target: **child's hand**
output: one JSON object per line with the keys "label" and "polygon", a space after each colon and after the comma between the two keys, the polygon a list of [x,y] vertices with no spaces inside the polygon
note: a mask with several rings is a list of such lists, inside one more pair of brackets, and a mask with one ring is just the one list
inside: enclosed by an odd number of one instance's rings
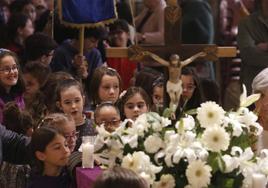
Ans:
{"label": "child's hand", "polygon": [[78,67],[77,68],[77,72],[79,76],[83,79],[87,78],[88,76],[88,67],[85,62],[83,64]]}
{"label": "child's hand", "polygon": [[77,56],[76,54],[73,61],[73,65],[76,67],[80,67],[83,63],[84,65],[84,63],[86,60],[86,59],[84,55],[77,54]]}

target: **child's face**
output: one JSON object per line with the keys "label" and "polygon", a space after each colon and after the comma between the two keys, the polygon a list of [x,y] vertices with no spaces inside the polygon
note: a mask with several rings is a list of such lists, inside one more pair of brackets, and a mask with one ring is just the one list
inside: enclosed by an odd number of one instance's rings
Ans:
{"label": "child's face", "polygon": [[98,46],[98,44],[99,40],[93,37],[88,37],[90,38],[85,38],[84,41],[84,48],[85,50],[89,50],[89,51],[93,49],[93,48],[97,48]]}
{"label": "child's face", "polygon": [[29,18],[28,21],[26,23],[25,27],[22,28],[22,27],[18,29],[18,34],[24,39],[25,39],[34,33],[34,28],[31,20]]}
{"label": "child's face", "polygon": [[164,90],[163,86],[155,86],[153,89],[153,93],[152,97],[154,105],[159,105],[157,106],[162,105],[163,105],[163,98]]}
{"label": "child's face", "polygon": [[18,78],[18,67],[13,57],[11,56],[4,56],[0,61],[0,80],[1,84],[5,89],[9,89],[13,86],[17,84]]}
{"label": "child's face", "polygon": [[136,120],[138,116],[144,113],[148,112],[148,108],[145,101],[139,93],[136,93],[136,94],[129,98],[129,99],[124,105],[124,112],[127,119],[129,119]]}
{"label": "child's face", "polygon": [[183,90],[182,94],[182,98],[185,99],[190,99],[192,96],[194,92],[195,86],[195,84],[192,76],[190,75],[181,75],[182,85]]}
{"label": "child's face", "polygon": [[120,47],[127,47],[127,42],[129,38],[129,34],[126,31],[120,29],[110,32],[111,41],[113,46]]}
{"label": "child's face", "polygon": [[115,129],[119,127],[120,123],[120,117],[118,113],[114,107],[109,106],[105,106],[103,107],[102,107],[96,117],[95,121],[97,125],[105,124],[104,125],[105,129],[109,132],[113,132]]}
{"label": "child's face", "polygon": [[38,91],[40,87],[40,85],[37,79],[30,74],[28,73],[24,74],[23,73],[23,78],[25,83],[25,87],[26,91],[25,92],[25,96],[26,98],[34,96]]}
{"label": "child's face", "polygon": [[62,167],[66,165],[67,165],[69,159],[70,153],[70,151],[68,147],[65,139],[62,135],[58,134],[57,134],[53,140],[47,145],[45,151],[43,152],[37,151],[36,153],[36,157],[40,160],[44,162],[45,168],[54,166],[55,167]]}
{"label": "child's face", "polygon": [[72,86],[60,92],[60,100],[59,104],[60,108],[64,113],[72,116],[76,124],[82,120],[83,118],[83,114],[84,98],[81,93],[79,89],[75,86]]}
{"label": "child's face", "polygon": [[103,102],[112,101],[110,102],[115,103],[117,100],[119,96],[119,81],[117,77],[115,76],[104,75],[102,78],[101,83],[99,87],[98,94],[101,101],[99,102]]}
{"label": "child's face", "polygon": [[77,134],[75,125],[74,121],[69,121],[65,123],[67,124],[65,125],[64,126],[64,131],[63,129],[65,139],[66,139],[67,144],[70,151],[71,152],[73,152],[75,147],[77,138]]}

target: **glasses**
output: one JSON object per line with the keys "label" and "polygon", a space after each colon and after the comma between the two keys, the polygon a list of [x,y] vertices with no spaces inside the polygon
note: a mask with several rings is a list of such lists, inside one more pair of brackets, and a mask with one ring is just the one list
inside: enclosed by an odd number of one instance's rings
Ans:
{"label": "glasses", "polygon": [[121,122],[120,121],[119,119],[113,119],[115,120],[107,121],[102,121],[102,122],[98,124],[102,125],[100,124],[104,124],[105,127],[112,127],[119,126],[117,125]]}
{"label": "glasses", "polygon": [[2,72],[6,74],[12,73],[10,72],[13,71],[14,72],[18,70],[18,66],[16,65],[11,66],[13,67],[5,67],[0,69],[0,72]]}
{"label": "glasses", "polygon": [[70,134],[64,134],[65,139],[68,140],[75,139],[79,136],[79,132],[73,131],[75,132],[73,132]]}
{"label": "glasses", "polygon": [[182,86],[183,90],[192,91],[197,87],[193,85],[188,85],[186,86]]}

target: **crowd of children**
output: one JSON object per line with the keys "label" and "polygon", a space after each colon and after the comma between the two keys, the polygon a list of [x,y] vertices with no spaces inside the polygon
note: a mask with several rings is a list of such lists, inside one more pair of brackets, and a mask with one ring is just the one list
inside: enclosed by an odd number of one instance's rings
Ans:
{"label": "crowd of children", "polygon": [[[67,187],[75,186],[74,179],[68,170],[70,158],[76,160],[77,153],[82,141],[82,136],[97,135],[96,126],[103,125],[108,132],[112,132],[119,127],[121,122],[128,118],[131,122],[136,120],[139,115],[151,111],[162,113],[165,105],[164,95],[165,87],[165,79],[162,73],[155,69],[143,68],[139,62],[132,62],[127,59],[117,58],[106,58],[99,47],[127,47],[134,41],[130,34],[131,27],[125,20],[118,20],[108,27],[85,30],[85,36],[84,55],[79,54],[78,29],[67,29],[63,32],[66,40],[62,40],[63,36],[53,39],[44,31],[48,24],[50,1],[14,0],[0,5],[0,26],[7,39],[0,42],[0,121],[6,128],[32,138],[30,148],[32,157],[27,160],[30,164],[24,165],[16,165],[5,162],[0,165],[0,187],[18,188]],[[191,69],[185,68],[182,72],[183,91],[178,114],[183,110],[197,107],[200,103],[206,100],[197,77]],[[109,170],[113,173],[119,173],[124,179],[132,175],[134,179],[136,174],[117,168]],[[104,187],[106,179],[110,175],[108,170],[96,183],[95,188]],[[146,187],[143,180],[136,179],[137,187]],[[2,8],[8,8],[8,15]],[[73,162],[79,164],[79,159]],[[56,24],[55,28],[62,28]]]}

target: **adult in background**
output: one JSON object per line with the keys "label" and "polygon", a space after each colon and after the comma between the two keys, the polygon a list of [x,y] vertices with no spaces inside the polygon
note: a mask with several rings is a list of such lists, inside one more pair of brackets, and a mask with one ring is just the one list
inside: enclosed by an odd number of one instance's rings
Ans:
{"label": "adult in background", "polygon": [[261,94],[260,100],[256,101],[255,106],[256,106],[255,111],[258,115],[258,120],[260,124],[263,128],[264,129],[262,133],[262,134],[258,140],[257,144],[257,148],[258,150],[266,148],[267,150],[268,148],[268,115],[267,117],[268,109],[268,68],[266,68],[263,70],[253,79],[252,86],[253,93],[257,93]]}
{"label": "adult in background", "polygon": [[166,4],[165,0],[143,0],[144,6],[145,6],[141,13],[135,18],[136,32],[137,30],[136,37],[139,43],[146,44],[163,44],[164,42],[164,10],[166,6]]}
{"label": "adult in background", "polygon": [[248,93],[251,93],[252,87],[251,89],[251,84],[254,77],[261,71],[268,66],[268,0],[259,0],[259,5],[256,12],[251,14],[243,19],[239,24],[238,29],[238,33],[237,38],[238,46],[240,50],[240,54],[242,59],[241,70],[240,77],[241,75],[241,82],[245,84],[247,88]]}

